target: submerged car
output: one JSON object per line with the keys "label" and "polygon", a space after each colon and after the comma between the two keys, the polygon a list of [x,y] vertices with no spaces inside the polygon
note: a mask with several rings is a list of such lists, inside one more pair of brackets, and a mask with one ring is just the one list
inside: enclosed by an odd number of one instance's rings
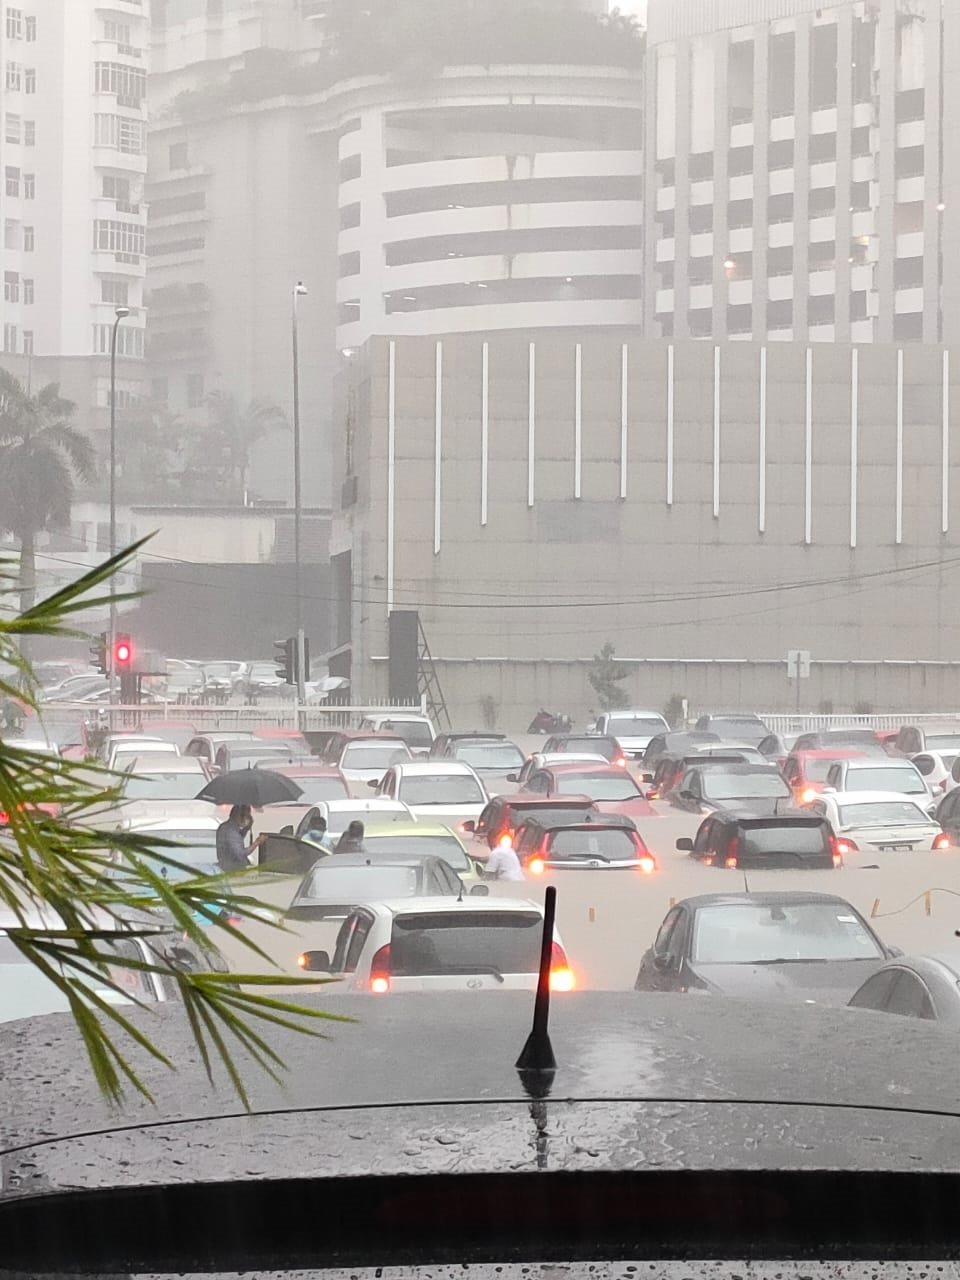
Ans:
{"label": "submerged car", "polygon": [[951,838],[913,796],[884,791],[856,791],[843,793],[823,794],[805,808],[827,818],[836,834],[838,851],[847,859],[856,854],[919,849],[945,849],[951,846]]}
{"label": "submerged car", "polygon": [[764,817],[717,812],[705,817],[694,839],[678,838],[675,847],[707,865],[736,870],[772,869],[833,869],[842,866],[843,860],[829,822],[822,816],[801,813]]}

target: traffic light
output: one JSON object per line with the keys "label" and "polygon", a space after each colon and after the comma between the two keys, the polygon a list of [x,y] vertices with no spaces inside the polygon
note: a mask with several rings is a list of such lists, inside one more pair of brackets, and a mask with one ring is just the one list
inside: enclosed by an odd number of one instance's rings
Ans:
{"label": "traffic light", "polygon": [[117,634],[113,651],[114,667],[117,672],[121,673],[132,669],[133,650],[130,636],[126,634]]}
{"label": "traffic light", "polygon": [[294,636],[282,641],[275,642],[275,648],[277,652],[275,656],[276,668],[276,674],[285,684],[294,685],[296,681],[297,638]]}
{"label": "traffic light", "polygon": [[108,633],[102,632],[94,640],[89,649],[91,667],[103,674],[108,674]]}

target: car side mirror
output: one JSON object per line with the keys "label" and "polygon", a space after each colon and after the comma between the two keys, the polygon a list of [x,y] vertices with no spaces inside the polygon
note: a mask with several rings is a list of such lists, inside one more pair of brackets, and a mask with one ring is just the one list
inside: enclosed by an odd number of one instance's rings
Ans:
{"label": "car side mirror", "polygon": [[473,820],[465,820],[460,826],[461,831],[465,833],[472,834],[476,832],[476,822]]}
{"label": "car side mirror", "polygon": [[689,852],[693,850],[693,842],[691,838],[686,837],[676,839],[676,846],[677,850],[682,851]]}
{"label": "car side mirror", "polygon": [[380,780],[379,779],[375,780],[370,780],[367,782],[367,786],[372,789],[377,789],[380,785]]}
{"label": "car side mirror", "polygon": [[661,972],[668,972],[673,966],[673,961],[671,955],[665,951],[661,953],[654,953],[653,959],[654,967]]}
{"label": "car side mirror", "polygon": [[695,799],[694,793],[688,789],[684,789],[679,791],[679,796],[684,799],[691,800]]}
{"label": "car side mirror", "polygon": [[507,775],[506,780],[515,783],[519,783],[519,774],[515,773],[511,773]]}
{"label": "car side mirror", "polygon": [[474,896],[478,897],[489,896],[489,885],[482,883],[477,883],[470,888],[468,896]]}
{"label": "car side mirror", "polygon": [[330,957],[326,951],[306,951],[300,955],[298,963],[302,969],[312,972],[330,972]]}
{"label": "car side mirror", "polygon": [[651,772],[645,771],[640,773],[639,778],[640,781],[645,784],[651,784],[654,780],[654,774]]}

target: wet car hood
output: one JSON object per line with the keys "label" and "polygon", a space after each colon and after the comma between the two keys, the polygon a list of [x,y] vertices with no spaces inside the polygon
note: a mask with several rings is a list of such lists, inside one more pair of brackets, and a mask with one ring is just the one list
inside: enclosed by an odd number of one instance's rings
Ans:
{"label": "wet car hood", "polygon": [[691,966],[716,994],[784,1002],[806,1002],[834,1006],[844,1006],[860,985],[887,961],[882,958],[858,960],[818,962],[790,961],[779,964],[695,964]]}

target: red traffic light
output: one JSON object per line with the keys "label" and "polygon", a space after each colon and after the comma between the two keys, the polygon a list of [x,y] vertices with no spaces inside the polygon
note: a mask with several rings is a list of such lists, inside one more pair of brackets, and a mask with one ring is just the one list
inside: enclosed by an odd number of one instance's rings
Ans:
{"label": "red traffic light", "polygon": [[131,644],[128,638],[124,637],[118,639],[114,647],[114,658],[116,667],[128,666],[131,662],[133,653]]}

